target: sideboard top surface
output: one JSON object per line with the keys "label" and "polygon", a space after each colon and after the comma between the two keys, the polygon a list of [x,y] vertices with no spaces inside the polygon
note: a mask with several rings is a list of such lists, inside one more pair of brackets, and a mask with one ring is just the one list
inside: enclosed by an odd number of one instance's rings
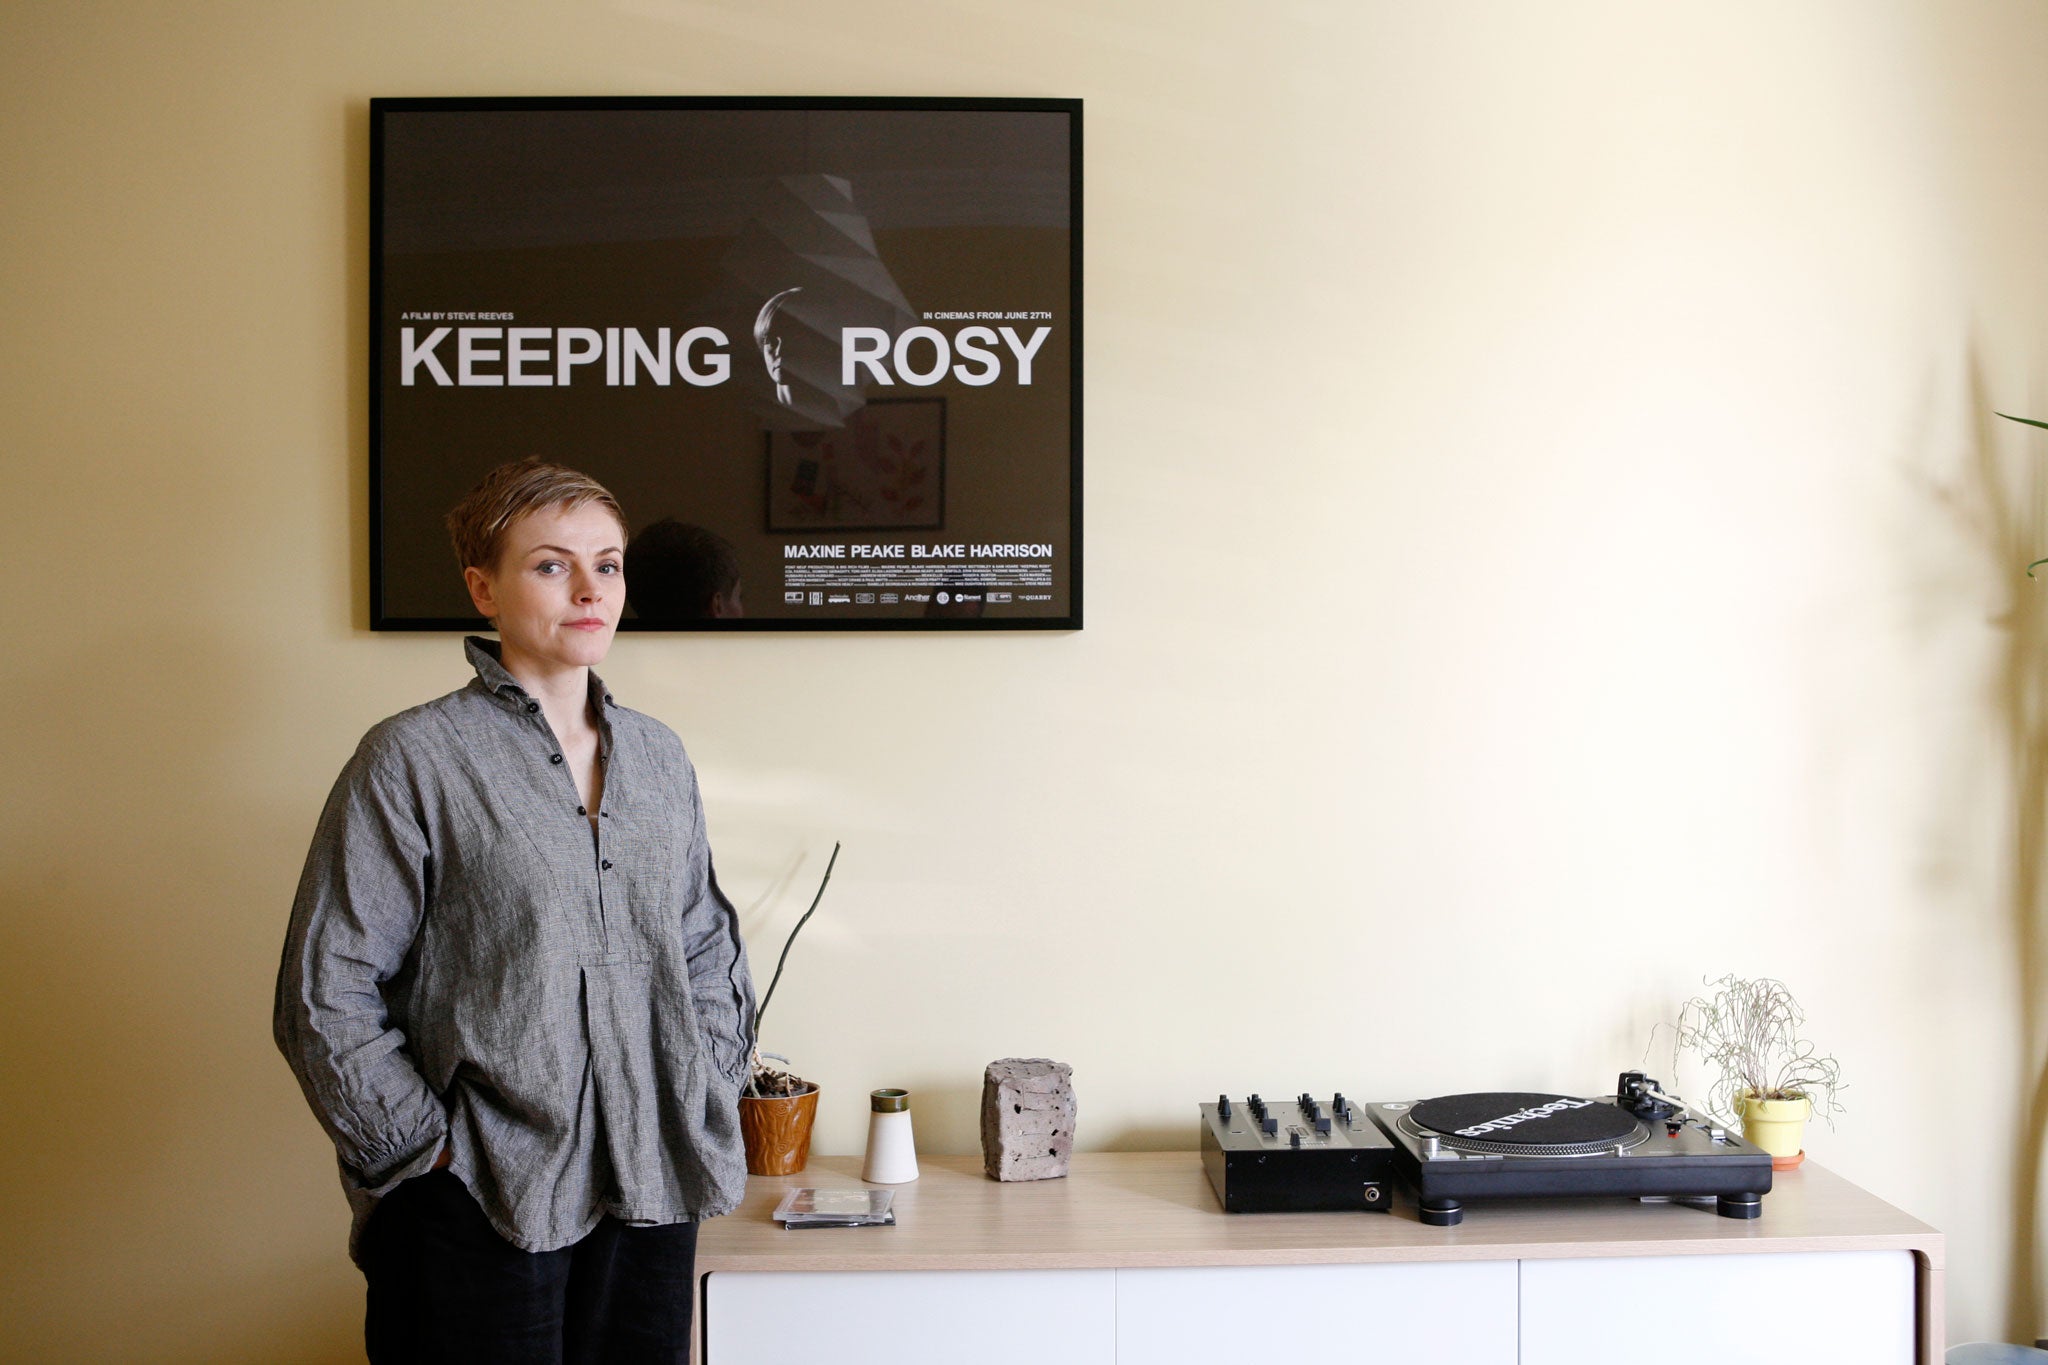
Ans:
{"label": "sideboard top surface", "polygon": [[1630,1198],[1468,1201],[1463,1224],[1448,1229],[1422,1225],[1405,1194],[1391,1213],[1227,1214],[1220,1209],[1196,1152],[1075,1154],[1067,1178],[1006,1184],[987,1179],[976,1156],[920,1157],[921,1179],[895,1188],[896,1227],[785,1231],[769,1217],[785,1190],[799,1186],[863,1188],[858,1157],[815,1157],[806,1172],[786,1177],[750,1177],[745,1202],[731,1215],[706,1222],[699,1235],[698,1272],[1077,1268],[1450,1261],[1899,1249],[1916,1252],[1931,1270],[1945,1263],[1942,1234],[1813,1162],[1777,1176],[1759,1219],[1723,1219],[1709,1207],[1642,1203]]}

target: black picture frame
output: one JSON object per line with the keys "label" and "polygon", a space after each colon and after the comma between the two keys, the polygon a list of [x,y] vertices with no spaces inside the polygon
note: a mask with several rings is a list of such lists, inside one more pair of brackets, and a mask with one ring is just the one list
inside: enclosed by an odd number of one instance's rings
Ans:
{"label": "black picture frame", "polygon": [[[465,443],[464,428],[451,418],[421,419],[427,399],[464,400],[463,412],[492,414],[485,403],[550,373],[563,377],[562,389],[544,397],[570,403],[566,390],[579,375],[592,390],[596,362],[579,359],[580,334],[598,331],[603,318],[551,319],[549,307],[523,303],[493,318],[488,307],[465,309],[457,304],[486,304],[498,293],[545,300],[558,277],[575,283],[561,288],[570,297],[586,277],[561,264],[580,250],[595,260],[617,244],[600,238],[626,220],[617,204],[605,207],[605,193],[666,193],[658,172],[631,169],[632,138],[617,146],[575,147],[573,137],[606,125],[608,115],[625,115],[641,139],[665,117],[710,119],[702,127],[748,131],[748,117],[772,118],[774,129],[802,128],[804,146],[863,148],[877,168],[866,172],[885,210],[858,223],[881,259],[880,276],[893,288],[888,268],[905,259],[909,244],[942,236],[1015,231],[995,211],[1023,202],[1040,256],[1058,266],[1041,274],[1064,285],[1052,299],[1042,287],[1030,298],[956,298],[918,299],[912,327],[893,332],[894,352],[877,340],[876,363],[846,358],[857,347],[850,328],[840,327],[841,376],[879,374],[886,383],[893,369],[898,381],[932,386],[893,394],[862,393],[853,411],[908,413],[937,399],[939,442],[937,466],[938,525],[923,515],[871,520],[859,526],[800,526],[787,516],[778,524],[770,496],[777,429],[758,431],[748,445],[746,484],[762,502],[744,522],[750,534],[848,540],[888,531],[900,542],[920,534],[952,536],[963,551],[1045,551],[1043,563],[1031,565],[1044,607],[1029,605],[989,575],[992,565],[972,562],[933,567],[934,583],[950,586],[951,612],[899,602],[892,610],[868,606],[813,610],[773,582],[748,581],[749,615],[740,619],[644,619],[629,614],[620,629],[705,631],[1078,630],[1083,620],[1082,453],[1082,102],[1069,99],[948,99],[852,97],[596,97],[592,98],[379,98],[371,101],[369,404],[369,563],[370,625],[377,630],[474,630],[482,624],[436,587],[448,609],[423,609],[408,595],[414,584],[446,569],[448,583],[460,588],[438,519],[482,469],[497,462],[465,447],[459,459],[445,450]],[[1015,422],[1017,407],[1029,407],[1028,429],[1041,437],[1030,450],[1033,471],[1054,470],[1039,481],[1022,480],[1036,501],[1019,521],[1033,529],[1013,539],[975,541],[976,534],[1002,535],[1007,525],[995,479],[964,501],[955,495],[957,480],[974,476],[977,455],[984,470],[996,466],[998,457],[970,445],[964,466],[956,456],[959,441]],[[976,184],[967,161],[923,171],[907,152],[877,147],[875,128],[891,128],[890,116],[902,116],[912,149],[987,119],[991,150],[977,159],[997,163],[986,179],[999,185],[982,200],[967,196],[954,205],[942,193],[951,184]],[[531,452],[580,466],[617,488],[631,518],[636,502],[596,448],[587,458],[576,450],[577,422],[567,417],[522,427],[509,420],[499,428],[488,454],[510,459]],[[707,176],[673,195],[656,210],[633,209],[645,220],[666,214],[708,239],[712,222],[732,207],[715,199],[728,185]],[[576,186],[594,192],[600,207],[590,216],[598,225],[586,239],[573,238],[576,226],[559,221],[574,195],[534,192],[540,173],[520,168],[533,161],[574,166]],[[461,161],[462,139],[449,139],[455,151],[421,153],[422,129],[444,114],[467,119],[473,144],[492,154]],[[754,175],[764,184],[797,186],[793,193],[830,196],[838,181],[857,185],[854,177],[823,171],[776,171],[772,167]],[[471,370],[467,350],[457,368],[457,336],[429,345],[435,329],[445,326],[462,333],[498,331],[493,355]],[[554,323],[553,349],[536,362],[514,333],[542,333],[546,327],[490,326],[522,319]],[[719,330],[729,376],[754,363],[738,327]],[[508,384],[493,384],[481,394],[433,392],[444,386],[431,362],[436,360],[462,384],[487,382],[490,364]],[[683,333],[690,318],[679,315],[673,357],[664,328],[661,345],[663,363],[674,359],[675,389],[683,391]],[[983,344],[996,360],[970,363],[974,353],[963,338],[970,327],[1004,335],[1008,351],[991,339]],[[958,614],[961,584],[991,589],[973,617]],[[1036,157],[1023,172],[1006,172],[999,160],[1013,143]],[[947,370],[945,342],[917,338],[925,350],[904,341],[905,331],[940,332],[958,362]],[[653,375],[652,364],[626,355],[624,384]],[[613,182],[582,174],[584,165],[604,165],[608,157],[621,163]],[[420,262],[453,263],[441,276],[447,287],[420,288],[417,281],[434,278]],[[813,418],[777,390],[778,400],[794,414],[773,413],[770,420],[799,421]],[[835,202],[815,210],[828,224],[846,221]],[[716,369],[713,343],[710,350],[691,352],[692,364]],[[874,270],[867,262],[833,259],[832,270]],[[526,430],[536,431],[532,449],[511,448],[506,431],[517,441]],[[630,350],[606,337],[604,365]],[[749,543],[754,565],[764,564],[771,546]],[[533,406],[535,395],[528,390],[503,407]],[[420,297],[414,305],[393,296],[401,287]],[[618,289],[618,282],[598,272],[599,289]],[[688,187],[710,185],[712,191],[692,201]],[[578,392],[579,414],[599,399]],[[741,525],[740,515],[722,508],[726,525]],[[777,570],[785,587],[793,571],[786,561]],[[1007,361],[1015,377],[1004,390],[1002,364]],[[899,545],[878,547],[908,554],[921,547]],[[742,229],[749,232],[765,221],[759,212]],[[993,389],[1009,407],[984,401]],[[400,362],[408,365],[406,385],[397,380]],[[428,309],[426,295],[451,306]],[[973,529],[960,528],[960,520],[978,516]],[[807,230],[799,207],[794,231]],[[1056,169],[1058,195],[1046,192]],[[832,164],[818,151],[809,155],[819,164]],[[912,260],[909,275],[922,270],[921,258]],[[755,128],[751,141],[764,142],[767,135]],[[400,334],[401,313],[413,332]],[[943,278],[945,271],[931,268],[923,275]],[[974,221],[977,212],[991,219],[987,226]],[[1024,393],[1023,386],[1036,380],[1036,392]],[[1057,143],[1057,158],[1043,151]],[[998,378],[985,377],[993,364]],[[433,535],[422,530],[431,519]],[[538,276],[544,285],[527,287]]]}

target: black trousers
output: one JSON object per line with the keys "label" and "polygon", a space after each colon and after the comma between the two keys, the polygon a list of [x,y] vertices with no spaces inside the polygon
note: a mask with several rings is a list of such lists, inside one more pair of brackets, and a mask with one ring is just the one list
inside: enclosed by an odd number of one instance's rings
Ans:
{"label": "black trousers", "polygon": [[683,1365],[689,1355],[696,1223],[639,1228],[606,1216],[592,1232],[570,1247],[543,1253],[524,1252],[499,1237],[458,1177],[444,1170],[404,1181],[378,1204],[364,1230],[361,1259],[368,1282],[366,1342],[370,1365]]}

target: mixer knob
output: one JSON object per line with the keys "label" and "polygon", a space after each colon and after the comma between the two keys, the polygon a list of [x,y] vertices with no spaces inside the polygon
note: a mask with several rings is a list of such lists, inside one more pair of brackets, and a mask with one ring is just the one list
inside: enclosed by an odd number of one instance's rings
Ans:
{"label": "mixer knob", "polygon": [[1292,1149],[1299,1150],[1302,1144],[1302,1133],[1297,1129],[1290,1132],[1290,1146]]}
{"label": "mixer knob", "polygon": [[1276,1135],[1278,1126],[1276,1118],[1262,1115],[1260,1119],[1260,1130],[1264,1135]]}
{"label": "mixer knob", "polygon": [[1330,1133],[1332,1128],[1332,1119],[1326,1115],[1318,1115],[1314,1121],[1316,1131],[1320,1134],[1326,1135]]}
{"label": "mixer knob", "polygon": [[1232,1113],[1232,1106],[1227,1094],[1219,1094],[1218,1107],[1219,1116],[1226,1119],[1230,1118]]}

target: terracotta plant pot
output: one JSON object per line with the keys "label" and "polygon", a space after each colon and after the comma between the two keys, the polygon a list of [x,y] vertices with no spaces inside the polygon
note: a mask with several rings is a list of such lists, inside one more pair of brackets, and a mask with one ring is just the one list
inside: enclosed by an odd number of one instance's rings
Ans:
{"label": "terracotta plant pot", "polygon": [[817,1087],[813,1085],[800,1094],[784,1097],[751,1097],[743,1094],[738,1101],[740,1122],[745,1145],[748,1172],[752,1175],[786,1175],[800,1172],[806,1168],[818,1093]]}
{"label": "terracotta plant pot", "polygon": [[1736,1101],[1746,1139],[1772,1156],[1774,1169],[1791,1169],[1803,1161],[1803,1134],[1812,1109],[1810,1098],[1803,1096],[1778,1100],[1763,1099],[1752,1092],[1744,1092]]}

